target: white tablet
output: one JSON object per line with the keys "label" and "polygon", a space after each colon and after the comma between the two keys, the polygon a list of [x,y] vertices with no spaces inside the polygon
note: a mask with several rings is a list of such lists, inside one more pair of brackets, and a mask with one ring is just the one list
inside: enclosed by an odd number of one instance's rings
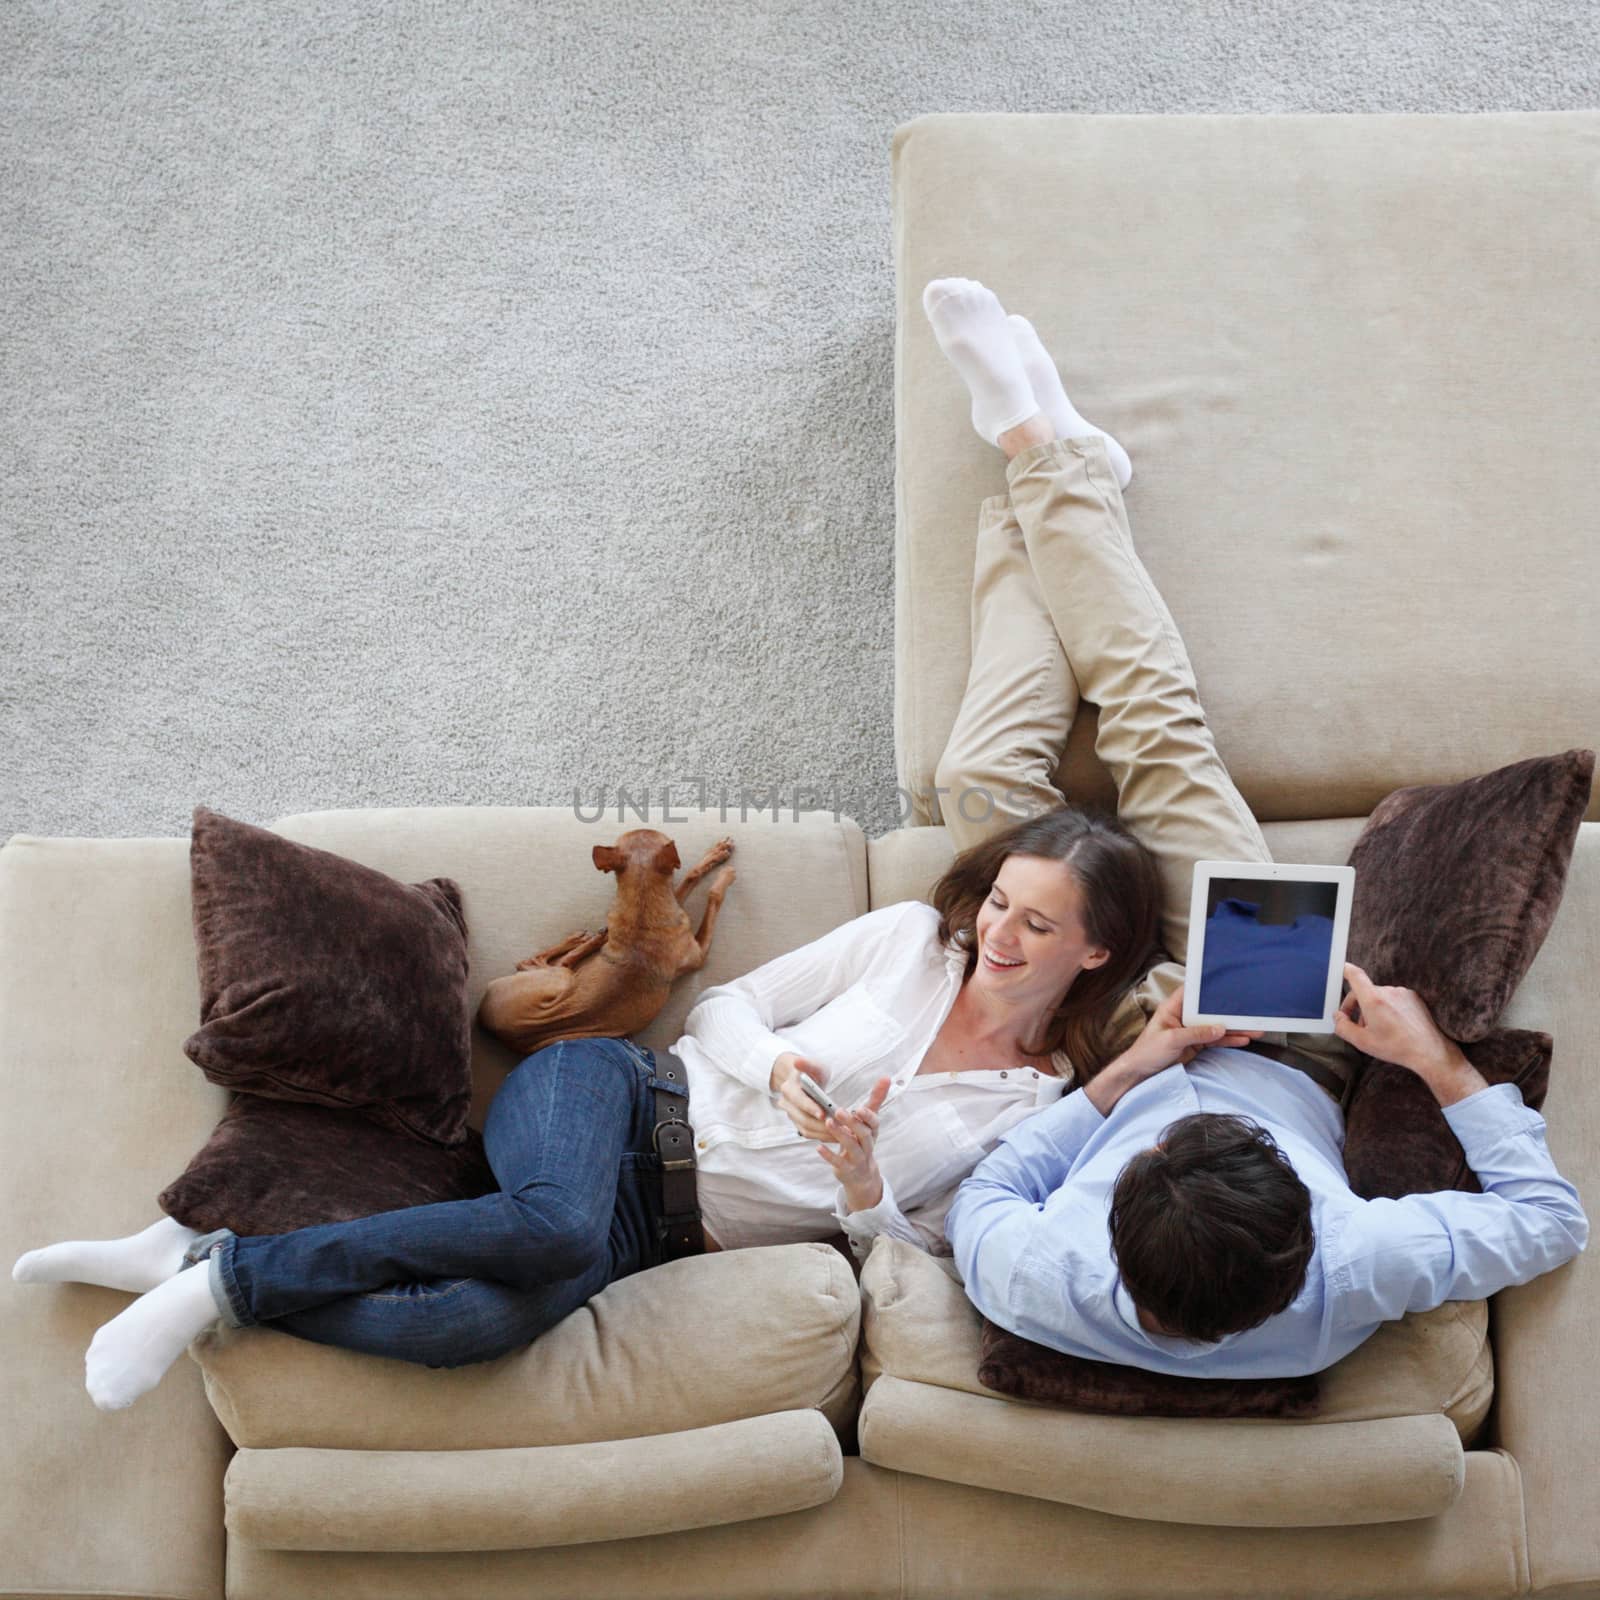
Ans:
{"label": "white tablet", "polygon": [[1222,1023],[1234,1028],[1286,1033],[1331,1033],[1340,1001],[1355,874],[1351,867],[1200,861],[1194,868],[1187,966],[1182,1020],[1185,1025]]}

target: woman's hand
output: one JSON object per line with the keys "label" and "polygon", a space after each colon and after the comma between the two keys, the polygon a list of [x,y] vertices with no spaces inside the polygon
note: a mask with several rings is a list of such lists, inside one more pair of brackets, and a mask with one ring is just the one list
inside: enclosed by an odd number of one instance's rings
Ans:
{"label": "woman's hand", "polygon": [[802,1073],[823,1087],[827,1084],[828,1070],[819,1064],[794,1053],[786,1053],[777,1058],[769,1078],[769,1090],[778,1096],[783,1109],[803,1136],[817,1141],[829,1137],[821,1108],[800,1088],[797,1078]]}
{"label": "woman's hand", "polygon": [[1471,1068],[1459,1046],[1442,1034],[1423,999],[1409,988],[1376,986],[1364,970],[1352,963],[1345,963],[1344,974],[1350,988],[1333,1020],[1337,1036],[1367,1055],[1409,1069],[1431,1084],[1436,1079]]}
{"label": "woman's hand", "polygon": [[1090,1081],[1083,1092],[1104,1116],[1128,1089],[1175,1064],[1186,1064],[1204,1047],[1237,1047],[1260,1037],[1260,1031],[1230,1031],[1219,1025],[1184,1026],[1181,1021],[1184,989],[1182,984],[1152,1014],[1137,1040]]}
{"label": "woman's hand", "polygon": [[819,1145],[819,1154],[829,1163],[845,1193],[847,1210],[853,1212],[869,1209],[883,1200],[883,1183],[874,1153],[878,1127],[878,1113],[890,1086],[890,1079],[880,1078],[861,1107],[836,1113],[826,1119],[828,1134],[839,1143],[837,1155],[825,1144]]}

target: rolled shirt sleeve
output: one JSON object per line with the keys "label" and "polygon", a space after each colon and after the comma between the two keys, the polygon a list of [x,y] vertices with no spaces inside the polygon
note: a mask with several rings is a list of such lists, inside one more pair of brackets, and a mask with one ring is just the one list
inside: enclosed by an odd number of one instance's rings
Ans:
{"label": "rolled shirt sleeve", "polygon": [[768,962],[741,977],[705,990],[687,1017],[683,1029],[701,1044],[708,1060],[776,1103],[769,1086],[774,1062],[793,1048],[781,1032],[839,996],[864,972],[887,938],[896,934],[909,902],[901,902],[857,917],[813,941]]}
{"label": "rolled shirt sleeve", "polygon": [[[850,1213],[842,1185],[838,1187],[834,1214],[840,1223],[852,1251],[858,1260],[865,1260],[879,1234],[902,1240],[930,1254],[949,1254],[944,1235],[929,1215],[919,1211],[914,1219],[900,1209],[888,1176],[880,1172],[883,1188],[879,1204]],[[936,1206],[929,1211],[936,1212],[942,1208]]]}

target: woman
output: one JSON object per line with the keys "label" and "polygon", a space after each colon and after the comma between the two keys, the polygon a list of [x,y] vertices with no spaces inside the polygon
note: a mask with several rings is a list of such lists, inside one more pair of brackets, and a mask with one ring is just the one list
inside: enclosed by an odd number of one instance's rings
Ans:
{"label": "woman", "polygon": [[[1093,1074],[1124,1046],[1152,1069],[1252,1036],[1178,1024],[1190,865],[1201,856],[1268,859],[1260,833],[1216,757],[1176,629],[1133,551],[1119,490],[1130,474],[1122,447],[1073,412],[1038,337],[979,284],[939,279],[923,296],[937,339],[971,389],[977,431],[1006,454],[1010,493],[983,502],[975,571],[972,675],[940,772],[947,822],[962,851],[932,898],[878,909],[700,998],[676,1047],[688,1070],[707,1249],[827,1238],[843,1227],[859,1255],[879,1232],[944,1250],[940,1223],[958,1185],[1008,1128]],[[652,1154],[654,1056],[629,1040],[570,1040],[541,1049],[510,1073],[488,1112],[483,1138],[500,1193],[263,1237],[194,1233],[167,1218],[127,1240],[59,1245],[23,1256],[13,1274],[24,1282],[70,1279],[150,1291],[98,1331],[85,1359],[89,1392],[102,1409],[131,1405],[210,1322],[265,1323],[309,1339],[442,1367],[486,1360],[525,1345],[613,1281],[661,1261],[659,1160]],[[1081,692],[1101,706],[1098,749],[1118,782],[1123,824],[1074,811],[1048,783]],[[825,1119],[799,1086],[802,1075],[824,1083],[843,1110]],[[1159,927],[1171,959],[1148,974]]]}

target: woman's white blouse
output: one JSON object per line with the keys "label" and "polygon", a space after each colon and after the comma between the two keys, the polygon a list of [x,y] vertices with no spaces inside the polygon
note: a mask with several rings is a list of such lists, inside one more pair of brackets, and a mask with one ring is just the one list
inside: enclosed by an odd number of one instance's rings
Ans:
{"label": "woman's white blouse", "polygon": [[[696,1132],[699,1200],[706,1229],[725,1248],[826,1238],[843,1228],[857,1257],[865,1257],[877,1233],[886,1233],[937,1254],[949,1254],[942,1223],[960,1183],[1011,1127],[1069,1091],[1072,1067],[1062,1051],[1052,1058],[1059,1077],[1017,1066],[918,1075],[917,1069],[962,987],[966,951],[938,941],[939,912],[921,901],[906,901],[868,913],[732,982],[707,989],[689,1015],[675,1049],[685,1063],[690,1085],[689,1116]],[[826,1067],[828,1092],[843,1107],[859,1106],[882,1075],[893,1080],[880,1114],[876,1153],[885,1191],[877,1207],[852,1213],[817,1142],[801,1136],[768,1088],[773,1062],[790,1051]]]}

